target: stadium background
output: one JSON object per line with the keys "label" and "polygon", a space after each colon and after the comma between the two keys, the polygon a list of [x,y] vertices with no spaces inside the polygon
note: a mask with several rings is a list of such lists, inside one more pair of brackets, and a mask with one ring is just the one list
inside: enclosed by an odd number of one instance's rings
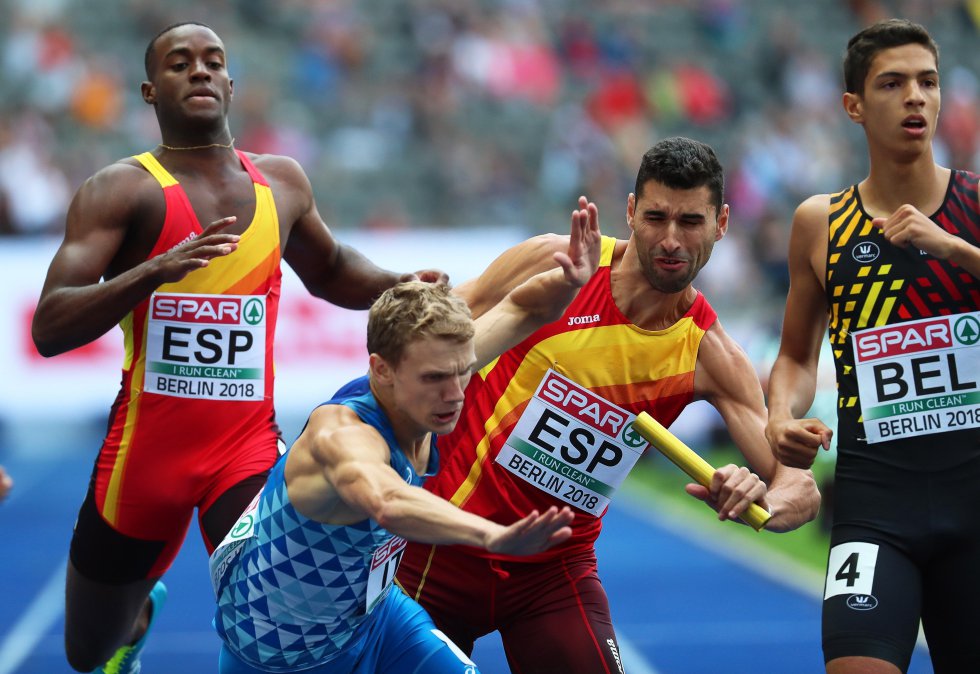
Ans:
{"label": "stadium background", "polygon": [[[23,548],[43,545],[49,556],[65,554],[70,520],[42,543],[26,521],[14,524],[2,517],[45,504],[44,486],[24,477],[62,460],[75,471],[67,482],[82,490],[118,380],[121,347],[118,330],[84,349],[44,361],[30,344],[29,324],[46,268],[59,241],[68,202],[85,177],[118,158],[147,149],[159,142],[155,118],[139,96],[146,42],[164,26],[184,19],[208,23],[224,38],[236,87],[230,124],[239,149],[293,155],[310,174],[320,211],[338,236],[389,269],[443,267],[457,283],[472,275],[504,248],[534,233],[563,230],[579,193],[597,201],[605,233],[625,236],[624,207],[642,152],[660,137],[685,134],[713,144],[725,168],[733,224],[697,283],[753,359],[763,380],[774,357],[786,285],[785,255],[792,208],[808,194],[838,189],[864,177],[867,168],[863,134],[840,111],[839,60],[848,36],[877,17],[903,16],[925,23],[940,44],[944,104],[934,148],[940,164],[976,170],[980,164],[980,0],[779,2],[775,0],[503,0],[251,0],[202,2],[135,0],[0,0],[0,299],[0,464],[21,468],[21,479],[0,519],[7,551],[0,562],[0,604],[11,594]],[[310,299],[295,278],[287,274],[277,348],[277,407],[289,440],[311,406],[364,367],[363,317]],[[708,453],[727,442],[710,407],[696,404],[673,428],[684,440]],[[833,369],[825,353],[815,414],[833,421]]]}

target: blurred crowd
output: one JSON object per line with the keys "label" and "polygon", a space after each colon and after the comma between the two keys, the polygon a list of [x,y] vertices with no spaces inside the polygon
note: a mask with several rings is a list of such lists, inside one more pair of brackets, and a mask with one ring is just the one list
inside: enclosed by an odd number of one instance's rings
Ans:
{"label": "blurred crowd", "polygon": [[239,149],[295,156],[311,177],[321,212],[335,229],[461,228],[499,224],[524,227],[529,233],[562,229],[579,193],[598,202],[607,233],[622,233],[625,204],[642,152],[661,136],[684,134],[713,144],[728,172],[727,199],[733,209],[731,232],[700,284],[734,306],[755,306],[761,292],[776,299],[786,290],[785,251],[792,208],[809,193],[836,190],[863,177],[866,166],[863,138],[840,110],[840,59],[848,37],[871,20],[899,15],[924,23],[940,43],[944,110],[935,148],[940,163],[961,168],[980,167],[980,66],[976,54],[980,9],[978,0],[843,0],[787,3],[776,0],[295,0],[170,0],[0,0],[5,19],[0,27],[0,232],[23,236],[60,234],[70,196],[86,177],[115,159],[153,147],[160,140],[153,114],[139,96],[145,43],[165,25],[186,19],[210,24],[225,41],[235,88],[231,127]]}

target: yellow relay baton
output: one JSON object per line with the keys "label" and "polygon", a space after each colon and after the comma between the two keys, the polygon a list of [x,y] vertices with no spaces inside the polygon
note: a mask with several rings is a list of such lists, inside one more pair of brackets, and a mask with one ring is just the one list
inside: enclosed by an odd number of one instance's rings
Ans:
{"label": "yellow relay baton", "polygon": [[[637,416],[633,426],[638,433],[694,480],[703,486],[708,487],[715,469],[661,424],[646,412],[641,412]],[[757,531],[761,530],[772,516],[756,503],[751,503],[740,517]]]}

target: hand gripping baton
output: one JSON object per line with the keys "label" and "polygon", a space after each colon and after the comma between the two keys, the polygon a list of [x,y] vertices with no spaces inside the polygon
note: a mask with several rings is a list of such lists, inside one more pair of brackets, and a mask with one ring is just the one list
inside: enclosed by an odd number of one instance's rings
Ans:
{"label": "hand gripping baton", "polygon": [[[637,416],[633,426],[638,433],[694,480],[703,486],[708,487],[715,469],[701,457],[646,412],[641,412]],[[739,517],[757,531],[761,530],[772,516],[756,503],[751,503]]]}

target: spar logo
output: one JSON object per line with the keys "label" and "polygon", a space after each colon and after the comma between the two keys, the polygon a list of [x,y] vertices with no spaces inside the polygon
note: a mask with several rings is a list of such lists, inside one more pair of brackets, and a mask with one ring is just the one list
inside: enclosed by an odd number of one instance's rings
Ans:
{"label": "spar logo", "polygon": [[[393,555],[397,555],[404,550],[407,544],[405,539],[395,536],[377,549],[372,560],[371,569],[373,570],[385,564]],[[400,561],[401,554],[397,557]]]}
{"label": "spar logo", "polygon": [[980,322],[974,316],[964,316],[954,323],[953,331],[956,339],[960,344],[967,346],[971,346],[980,341]]}
{"label": "spar logo", "polygon": [[[241,323],[242,313],[242,304],[240,298],[223,296],[155,295],[151,305],[151,318],[157,320],[165,320],[189,323],[226,324],[237,325]],[[256,322],[261,321],[263,311],[259,300],[251,299],[249,305],[255,302],[258,306],[258,318]],[[253,318],[256,314],[255,308],[250,308]]]}
{"label": "spar logo", "polygon": [[[899,355],[953,347],[953,339],[948,321],[944,319],[937,319],[904,324],[898,324],[878,329],[862,331],[855,336],[856,354],[858,362],[862,362]],[[963,331],[972,334],[973,341],[977,340],[976,331],[980,328],[974,318],[967,316],[959,321],[973,321],[970,325],[964,324]]]}
{"label": "spar logo", "polygon": [[628,418],[624,412],[586,389],[576,385],[550,371],[541,386],[539,396],[562,410],[569,416],[589,424],[598,430],[613,438],[618,436]]}
{"label": "spar logo", "polygon": [[852,256],[855,261],[862,264],[866,264],[874,261],[880,256],[880,249],[876,243],[870,241],[866,242],[861,242],[855,245],[852,249]]}

